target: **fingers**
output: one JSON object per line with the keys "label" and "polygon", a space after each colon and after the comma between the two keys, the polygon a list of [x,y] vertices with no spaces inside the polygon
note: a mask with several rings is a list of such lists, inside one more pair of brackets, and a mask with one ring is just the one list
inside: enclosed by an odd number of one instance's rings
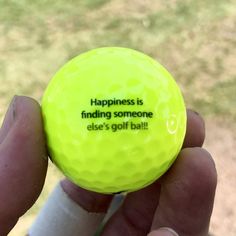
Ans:
{"label": "fingers", "polygon": [[32,205],[38,197],[43,185],[46,174],[47,166],[47,160],[40,108],[37,102],[32,99],[24,97],[15,97],[11,104],[4,121],[0,133],[0,216],[0,235],[6,235],[15,224],[20,216],[24,214]]}
{"label": "fingers", "polygon": [[29,231],[29,235],[55,235],[59,236],[70,235],[78,235],[91,236],[95,234],[103,220],[109,207],[111,201],[113,196],[105,194],[100,194],[88,191],[76,186],[71,182],[66,179],[59,183],[50,196],[47,201],[47,202],[41,210],[34,223],[31,227]]}
{"label": "fingers", "polygon": [[196,112],[189,109],[187,111],[187,126],[186,133],[183,145],[183,148],[188,147],[201,147],[203,144],[205,137],[205,126],[203,118]]}
{"label": "fingers", "polygon": [[187,148],[182,150],[177,160],[168,173],[162,180],[162,188],[159,202],[154,219],[152,228],[155,229],[162,227],[169,227],[175,230],[180,236],[207,236],[214,199],[217,177],[215,166],[210,154],[201,148]]}
{"label": "fingers", "polygon": [[[149,231],[154,211],[156,211],[152,228],[155,229],[162,227],[170,227],[174,229],[182,236],[206,236],[208,231],[209,223],[212,210],[217,179],[215,167],[214,163],[209,154],[204,150],[200,148],[185,148],[180,154],[176,162],[167,175],[162,178],[161,183],[161,194],[159,197],[160,187],[158,182],[144,189],[134,193],[130,193],[125,200],[123,205],[109,221],[104,230],[102,236],[114,235],[136,235],[145,236]],[[173,231],[163,228],[151,234],[153,236],[160,236],[175,235]]]}
{"label": "fingers", "polygon": [[149,231],[152,221],[158,202],[160,188],[160,184],[156,181],[155,183],[147,187],[136,192],[130,193],[127,196],[123,204],[118,210],[110,219],[107,223],[103,231],[102,236],[107,236],[111,235],[116,236],[120,235],[133,236],[131,235],[141,236],[146,235]]}
{"label": "fingers", "polygon": [[[61,181],[61,186],[65,193],[88,214],[89,215],[85,218],[88,219],[83,221],[83,224],[77,225],[77,232],[79,232],[83,234],[84,235],[94,235],[98,228],[98,225],[101,224],[108,210],[110,205],[113,198],[113,195],[97,193],[86,190],[77,186],[67,179],[63,179],[65,180]],[[98,216],[100,215],[100,223],[98,220],[94,225],[94,216],[93,212],[94,213]]]}
{"label": "fingers", "polygon": [[82,207],[89,212],[103,213],[107,212],[108,209],[113,197],[113,195],[103,194],[92,192],[81,188],[77,186],[71,182],[67,179],[66,179],[61,182],[62,189],[67,193],[70,198]]}

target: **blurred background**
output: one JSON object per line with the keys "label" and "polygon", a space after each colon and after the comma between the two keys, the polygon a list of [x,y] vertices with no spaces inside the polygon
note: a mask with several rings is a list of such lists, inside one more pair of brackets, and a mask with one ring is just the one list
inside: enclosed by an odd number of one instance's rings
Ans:
{"label": "blurred background", "polygon": [[[0,120],[1,122],[11,99],[15,94],[30,96],[40,101],[44,90],[54,73],[68,60],[80,53],[93,48],[104,46],[120,46],[129,47],[143,51],[158,60],[172,73],[183,92],[187,106],[196,110],[203,115],[206,121],[207,136],[205,146],[212,154],[216,162],[218,173],[218,186],[210,230],[212,235],[217,236],[223,235],[236,236],[236,172],[236,155],[234,150],[236,145],[235,123],[236,113],[236,7],[235,1],[225,0],[84,0],[34,0],[0,0]],[[19,236],[24,235],[61,175],[54,166],[50,166],[44,190],[34,207],[22,217],[10,236]]]}

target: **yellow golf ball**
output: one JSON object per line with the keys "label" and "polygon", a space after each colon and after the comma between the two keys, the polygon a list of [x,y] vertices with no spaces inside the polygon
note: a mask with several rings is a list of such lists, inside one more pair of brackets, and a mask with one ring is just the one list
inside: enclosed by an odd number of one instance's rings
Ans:
{"label": "yellow golf ball", "polygon": [[175,81],[165,68],[156,61],[143,53],[131,49],[114,47],[107,47],[91,50],[76,57],[63,66],[56,74],[48,85],[42,100],[42,110],[49,154],[52,160],[67,177],[76,184],[86,189],[103,193],[113,193],[125,191],[135,191],[148,185],[164,174],[174,161],[182,146],[186,129],[186,111],[182,95]]}

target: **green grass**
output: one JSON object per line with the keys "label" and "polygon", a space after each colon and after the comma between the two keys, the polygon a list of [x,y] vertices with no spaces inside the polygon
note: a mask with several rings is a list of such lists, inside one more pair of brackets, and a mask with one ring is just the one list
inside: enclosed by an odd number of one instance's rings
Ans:
{"label": "green grass", "polygon": [[219,116],[225,120],[227,121],[234,120],[236,119],[236,110],[234,109],[236,106],[236,77],[235,77],[228,81],[218,83],[209,90],[209,93],[208,98],[202,99],[198,99],[194,100],[194,105],[197,107],[201,107],[205,114],[209,116]]}
{"label": "green grass", "polygon": [[[147,53],[155,58],[168,68],[175,77],[183,92],[187,106],[197,110],[206,117],[222,120],[230,124],[236,119],[235,98],[236,84],[235,61],[236,45],[235,24],[236,20],[235,5],[232,0],[186,0],[170,1],[162,0],[153,2],[142,6],[142,1],[112,0],[53,0],[49,1],[43,0],[0,0],[0,114],[1,120],[5,112],[10,99],[16,94],[21,94],[34,97],[39,101],[48,82],[58,68],[71,58],[80,53],[89,49],[102,46],[121,46],[134,48]],[[52,186],[49,184],[39,204],[27,215],[34,215]],[[57,172],[50,171],[50,179]]]}

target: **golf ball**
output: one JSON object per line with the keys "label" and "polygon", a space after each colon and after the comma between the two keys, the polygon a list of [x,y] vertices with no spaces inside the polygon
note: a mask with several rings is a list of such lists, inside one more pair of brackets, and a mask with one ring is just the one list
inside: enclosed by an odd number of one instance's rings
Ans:
{"label": "golf ball", "polygon": [[71,60],[60,69],[49,83],[42,100],[42,111],[48,148],[50,158],[58,167],[72,182],[86,189],[102,193],[132,192],[149,185],[165,173],[174,161],[182,146],[186,129],[186,111],[182,95],[175,81],[165,68],[156,61],[148,56],[133,49],[114,47],[106,47],[92,50],[84,53]]}

